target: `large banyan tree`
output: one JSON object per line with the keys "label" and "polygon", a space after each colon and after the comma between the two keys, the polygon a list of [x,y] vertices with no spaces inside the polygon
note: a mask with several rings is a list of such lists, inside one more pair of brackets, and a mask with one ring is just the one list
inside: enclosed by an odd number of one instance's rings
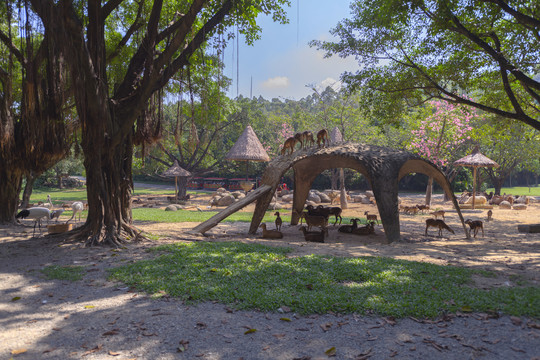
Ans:
{"label": "large banyan tree", "polygon": [[238,0],[144,1],[110,0],[103,4],[101,0],[74,1],[70,0],[30,0],[45,28],[54,37],[53,42],[65,52],[74,90],[74,99],[82,127],[81,142],[84,153],[84,164],[86,169],[89,212],[85,225],[78,229],[76,235],[90,244],[110,243],[115,245],[138,235],[131,223],[132,161],[134,138],[140,136],[136,133],[144,128],[146,134],[153,134],[145,123],[146,116],[142,116],[153,94],[166,86],[173,75],[189,64],[190,56],[218,31],[226,31],[227,26],[235,26],[249,39],[253,40],[259,30],[253,21],[259,13],[273,14],[275,20],[284,20],[284,15],[280,5],[287,4],[288,0]]}
{"label": "large banyan tree", "polygon": [[25,175],[42,173],[66,156],[69,146],[70,136],[76,126],[76,121],[70,116],[66,79],[66,70],[62,52],[48,32],[38,27],[28,8],[24,6],[20,7],[14,2],[5,1],[0,4],[0,78],[0,204],[0,223],[13,222],[17,210],[22,181]]}

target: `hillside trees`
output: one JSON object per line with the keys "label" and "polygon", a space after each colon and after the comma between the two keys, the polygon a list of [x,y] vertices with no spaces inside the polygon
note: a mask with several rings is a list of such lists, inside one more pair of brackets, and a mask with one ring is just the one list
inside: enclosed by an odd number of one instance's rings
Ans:
{"label": "hillside trees", "polygon": [[[5,1],[0,4],[0,70],[0,203],[0,223],[13,221],[18,207],[18,202],[23,176],[33,179],[67,155],[70,145],[70,137],[78,124],[69,107],[73,104],[69,101],[69,85],[67,81],[67,66],[64,61],[64,53],[55,41],[50,31],[39,28],[34,18],[28,15],[30,10],[24,6],[19,10],[14,2]],[[25,10],[27,15],[19,17]]]}
{"label": "hillside trees", "polygon": [[73,84],[76,107],[82,126],[82,145],[86,170],[89,211],[85,225],[78,229],[76,235],[88,244],[118,244],[139,235],[131,225],[132,157],[134,140],[149,143],[158,139],[160,123],[152,117],[143,116],[151,98],[169,82],[173,75],[189,65],[190,58],[212,35],[230,25],[236,25],[249,42],[257,37],[258,28],[254,20],[258,13],[272,14],[276,20],[284,20],[280,6],[289,3],[285,0],[220,1],[214,0],[133,2],[118,0],[111,0],[102,5],[101,1],[89,0],[81,4],[71,1],[31,0],[34,9],[43,23],[44,28],[54,35],[53,40],[65,53]]}
{"label": "hillside trees", "polygon": [[354,1],[351,6],[351,18],[342,20],[331,32],[340,39],[335,42],[313,42],[312,44],[327,51],[327,55],[356,56],[361,67],[356,73],[344,73],[343,78],[353,89],[365,88],[375,92],[383,92],[399,106],[415,105],[430,99],[440,99],[451,103],[469,105],[502,118],[516,120],[540,130],[540,88],[538,59],[540,55],[540,6],[534,1],[477,0],[466,2],[461,1],[411,0],[377,0],[373,1]]}

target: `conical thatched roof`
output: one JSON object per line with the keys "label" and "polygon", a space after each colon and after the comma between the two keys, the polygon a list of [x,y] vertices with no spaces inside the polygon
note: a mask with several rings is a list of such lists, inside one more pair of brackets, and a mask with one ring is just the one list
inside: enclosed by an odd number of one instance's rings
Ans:
{"label": "conical thatched roof", "polygon": [[499,166],[496,162],[492,160],[480,153],[478,146],[477,146],[470,155],[468,155],[454,162],[454,165],[458,166],[481,167],[497,167]]}
{"label": "conical thatched roof", "polygon": [[193,175],[188,171],[179,166],[178,161],[175,160],[173,165],[167,170],[162,173],[161,175],[167,177],[187,177]]}
{"label": "conical thatched roof", "polygon": [[330,134],[330,140],[332,144],[335,144],[343,141],[343,136],[338,127],[337,126],[333,128]]}
{"label": "conical thatched roof", "polygon": [[237,141],[227,154],[225,158],[228,160],[247,161],[269,161],[270,158],[264,149],[258,138],[250,125],[248,125]]}

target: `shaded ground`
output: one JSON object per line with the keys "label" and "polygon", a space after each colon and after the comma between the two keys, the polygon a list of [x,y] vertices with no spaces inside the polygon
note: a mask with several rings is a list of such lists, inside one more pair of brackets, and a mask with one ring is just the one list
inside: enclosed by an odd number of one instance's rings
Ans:
{"label": "shaded ground", "polygon": [[[76,244],[63,243],[60,237],[30,238],[33,230],[27,227],[1,227],[0,235],[0,359],[31,359],[326,359],[335,352],[335,359],[412,359],[425,358],[466,359],[483,357],[487,359],[532,359],[540,357],[540,322],[536,319],[508,317],[493,318],[485,314],[456,314],[432,321],[412,318],[397,320],[366,315],[327,315],[297,316],[292,313],[263,313],[252,311],[234,311],[216,302],[187,307],[176,299],[153,299],[145,294],[134,292],[120,284],[107,281],[105,269],[149,256],[144,250],[157,244],[153,242],[131,245],[125,249],[83,248]],[[343,256],[374,255],[493,270],[496,277],[476,279],[478,287],[538,285],[540,265],[540,234],[519,234],[516,224],[539,222],[540,208],[535,204],[525,211],[494,210],[494,221],[485,224],[485,237],[467,240],[457,221],[457,215],[448,211],[447,222],[456,232],[455,236],[446,232],[443,238],[437,238],[433,229],[424,237],[426,215],[401,215],[401,226],[405,241],[388,245],[379,244],[384,235],[380,225],[375,235],[363,238],[342,234],[331,228],[327,244],[305,243],[297,226],[284,226],[285,239],[278,241],[260,239],[260,235],[246,236],[248,223],[223,223],[207,233],[207,237],[189,235],[183,230],[195,227],[194,223],[168,224],[137,224],[141,229],[165,237],[158,243],[180,241],[243,241],[293,247],[292,256],[316,253]],[[86,266],[84,280],[73,282],[45,279],[39,270],[53,264]],[[362,216],[365,210],[376,213],[376,206],[351,204],[344,216]],[[466,217],[485,219],[485,211],[467,212]],[[205,211],[206,197],[192,201]],[[417,198],[405,198],[407,204],[421,203]],[[451,210],[439,200],[434,206]],[[292,321],[279,320],[285,317]]]}

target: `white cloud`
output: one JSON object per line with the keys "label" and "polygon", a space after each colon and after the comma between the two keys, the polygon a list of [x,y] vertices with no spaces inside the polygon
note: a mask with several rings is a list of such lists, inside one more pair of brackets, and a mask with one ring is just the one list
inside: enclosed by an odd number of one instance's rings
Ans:
{"label": "white cloud", "polygon": [[327,78],[323,80],[317,85],[317,89],[319,90],[323,90],[325,89],[329,86],[335,90],[335,91],[339,91],[340,90],[342,86],[342,82],[331,77],[327,77]]}
{"label": "white cloud", "polygon": [[262,83],[262,87],[269,89],[285,88],[289,87],[290,83],[290,81],[288,77],[282,76],[278,76],[276,77],[270,78],[265,81]]}

